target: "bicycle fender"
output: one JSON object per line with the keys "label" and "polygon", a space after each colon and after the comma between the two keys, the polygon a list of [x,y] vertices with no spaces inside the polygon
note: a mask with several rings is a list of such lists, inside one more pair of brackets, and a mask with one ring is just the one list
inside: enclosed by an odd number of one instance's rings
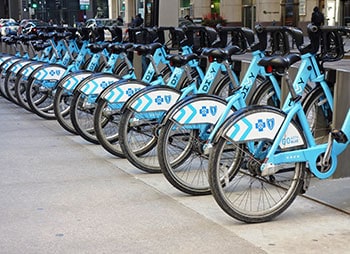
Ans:
{"label": "bicycle fender", "polygon": [[86,71],[78,71],[80,72],[70,73],[64,77],[59,81],[58,86],[59,86],[69,91],[74,91],[74,90],[79,84],[82,80],[92,75],[92,72]]}
{"label": "bicycle fender", "polygon": [[23,60],[17,63],[15,63],[15,65],[11,68],[11,72],[16,75],[21,71],[23,67],[28,65],[33,62],[29,60]]}
{"label": "bicycle fender", "polygon": [[[218,132],[214,140],[215,143],[221,135],[230,140],[236,142],[254,140],[268,139],[273,140],[275,139],[287,115],[282,110],[266,106],[256,106],[250,106],[240,110],[235,113],[228,118]],[[305,138],[298,124],[294,120],[289,125],[284,136],[279,145],[281,149],[286,149],[303,146],[305,145]]]}
{"label": "bicycle fender", "polygon": [[105,100],[105,96],[113,89],[117,86],[124,82],[127,82],[135,79],[128,79],[130,80],[124,79],[123,78],[118,81],[113,83],[104,89],[103,90],[99,95],[98,94],[97,100],[101,99]]}
{"label": "bicycle fender", "polygon": [[76,89],[77,89],[81,92],[87,95],[97,95],[101,93],[105,88],[114,83],[120,80],[120,78],[112,74],[104,73],[100,74],[102,75],[94,75],[83,80],[80,83]]}
{"label": "bicycle fender", "polygon": [[56,81],[61,79],[65,73],[67,68],[56,64],[51,64],[49,65],[41,66],[43,67],[39,70],[35,71],[35,75],[34,73],[33,76],[36,80],[43,80]]}
{"label": "bicycle fender", "polygon": [[20,59],[22,58],[11,56],[13,57],[11,57],[4,59],[5,60],[1,62],[0,65],[0,70],[3,71],[5,66],[9,63],[13,62],[15,60]]}
{"label": "bicycle fender", "polygon": [[2,67],[1,67],[2,69],[2,73],[4,73],[14,64],[24,59],[18,58],[14,58],[16,59],[11,59],[3,63]]}
{"label": "bicycle fender", "polygon": [[0,68],[2,64],[6,61],[15,56],[4,56],[0,58]]}
{"label": "bicycle fender", "polygon": [[[163,123],[170,119],[182,125],[189,124],[189,125],[202,124],[215,124],[227,106],[227,102],[223,98],[213,95],[195,95],[182,100],[177,103],[169,110],[164,119]],[[231,114],[234,112],[231,108],[230,113]]]}
{"label": "bicycle fender", "polygon": [[131,108],[137,112],[143,112],[164,111],[168,111],[179,99],[181,95],[181,92],[175,88],[162,85],[153,86],[147,87],[134,94],[123,106]]}
{"label": "bicycle fender", "polygon": [[43,63],[38,63],[40,62],[31,64],[23,69],[22,71],[21,69],[21,73],[25,78],[29,79],[30,75],[37,69],[42,66],[43,66]]}
{"label": "bicycle fender", "polygon": [[121,82],[114,85],[112,89],[108,90],[108,92],[106,92],[102,98],[105,100],[110,103],[122,103],[126,102],[129,98],[137,92],[144,88],[148,86],[150,84],[140,81],[135,80],[133,81]]}

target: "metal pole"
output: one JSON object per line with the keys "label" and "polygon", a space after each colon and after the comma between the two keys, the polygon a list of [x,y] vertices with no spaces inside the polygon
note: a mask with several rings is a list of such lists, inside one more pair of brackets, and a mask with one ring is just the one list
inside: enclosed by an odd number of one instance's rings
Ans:
{"label": "metal pole", "polygon": [[12,3],[11,5],[12,1],[9,0],[8,3],[9,9],[9,13],[8,14],[9,18],[12,18],[12,5],[11,7]]}

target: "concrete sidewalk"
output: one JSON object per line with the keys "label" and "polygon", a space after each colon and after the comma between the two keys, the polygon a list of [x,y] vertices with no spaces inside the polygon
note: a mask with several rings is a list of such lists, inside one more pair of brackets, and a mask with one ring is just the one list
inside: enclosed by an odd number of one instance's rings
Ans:
{"label": "concrete sidewalk", "polygon": [[346,178],[337,180],[313,181],[307,194],[335,207],[345,210],[348,214],[309,199],[300,196],[288,210],[274,221],[268,223],[247,225],[239,222],[226,215],[218,206],[211,196],[195,197],[185,195],[172,187],[161,174],[147,174],[139,171],[124,159],[112,157],[102,147],[88,143],[78,136],[69,135],[56,121],[44,120],[0,97],[0,237],[0,245],[1,253],[175,253],[347,253],[349,249],[350,225],[350,180]]}

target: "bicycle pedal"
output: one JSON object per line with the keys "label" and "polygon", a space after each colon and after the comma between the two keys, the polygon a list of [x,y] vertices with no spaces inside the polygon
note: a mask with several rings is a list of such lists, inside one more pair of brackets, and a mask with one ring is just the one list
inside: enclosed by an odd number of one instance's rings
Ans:
{"label": "bicycle pedal", "polygon": [[336,129],[332,130],[331,134],[333,139],[339,143],[346,143],[348,140],[347,136],[341,131],[341,130]]}

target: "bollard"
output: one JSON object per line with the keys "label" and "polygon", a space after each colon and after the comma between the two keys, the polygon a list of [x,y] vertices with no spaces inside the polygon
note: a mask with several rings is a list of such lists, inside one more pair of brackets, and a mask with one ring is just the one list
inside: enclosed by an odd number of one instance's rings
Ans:
{"label": "bollard", "polygon": [[[349,84],[350,76],[350,72],[346,70],[338,69],[336,72],[336,80],[334,92],[334,103],[333,126],[334,128],[338,128],[340,129],[343,123],[346,114],[350,106],[350,88]],[[348,161],[350,157],[350,150],[348,147],[338,158],[338,166],[333,176],[335,178],[350,177],[350,173]]]}

